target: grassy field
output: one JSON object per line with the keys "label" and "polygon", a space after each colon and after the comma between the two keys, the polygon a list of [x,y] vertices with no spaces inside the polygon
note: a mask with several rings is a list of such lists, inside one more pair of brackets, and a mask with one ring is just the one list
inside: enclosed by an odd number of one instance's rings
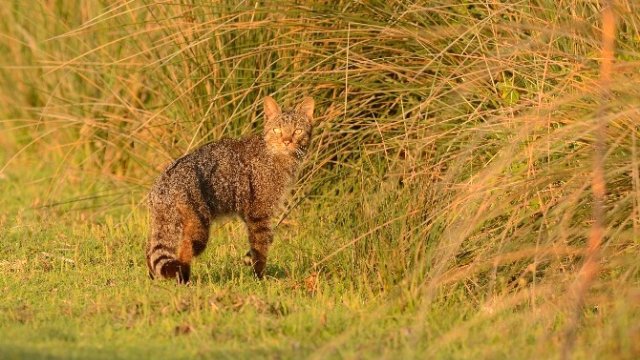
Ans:
{"label": "grassy field", "polygon": [[[640,33],[640,3],[628,0],[614,1],[616,39],[611,81],[603,83],[602,3],[572,0],[488,1],[297,1],[293,2],[97,0],[4,0],[0,12],[0,358],[358,358],[590,358],[635,359],[640,357]],[[248,245],[243,224],[232,219],[214,224],[208,250],[195,262],[191,285],[148,280],[143,250],[149,229],[145,195],[153,179],[173,159],[215,139],[261,131],[261,99],[268,94],[289,105],[308,94],[316,99],[319,127],[276,233],[265,281],[257,281],[241,262]],[[591,184],[602,170],[606,195],[600,199]],[[588,250],[599,224],[604,228],[601,244]]]}

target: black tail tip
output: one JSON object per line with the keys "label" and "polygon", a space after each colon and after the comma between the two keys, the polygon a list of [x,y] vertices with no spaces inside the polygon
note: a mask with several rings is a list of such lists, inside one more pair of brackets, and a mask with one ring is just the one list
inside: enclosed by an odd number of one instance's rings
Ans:
{"label": "black tail tip", "polygon": [[190,265],[176,260],[172,260],[165,263],[162,267],[160,273],[165,278],[172,279],[176,279],[180,283],[185,284],[189,282],[190,278]]}

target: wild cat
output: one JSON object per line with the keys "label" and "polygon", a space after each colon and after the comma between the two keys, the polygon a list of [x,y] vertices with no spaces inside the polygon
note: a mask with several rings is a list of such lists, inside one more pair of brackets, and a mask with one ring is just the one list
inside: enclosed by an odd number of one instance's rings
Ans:
{"label": "wild cat", "polygon": [[210,225],[215,218],[222,215],[237,214],[247,225],[250,248],[245,257],[245,263],[252,265],[255,275],[262,280],[264,275],[268,252],[273,236],[270,222],[289,185],[294,180],[297,169],[307,149],[312,135],[314,102],[312,98],[306,97],[294,108],[283,111],[271,97],[264,97],[264,133],[240,139],[226,138],[207,144],[176,160],[168,166],[155,182],[149,194],[149,204],[151,216],[151,231],[146,250],[146,258],[151,277],[175,278],[184,283],[189,281],[191,259],[203,252],[208,242]]}

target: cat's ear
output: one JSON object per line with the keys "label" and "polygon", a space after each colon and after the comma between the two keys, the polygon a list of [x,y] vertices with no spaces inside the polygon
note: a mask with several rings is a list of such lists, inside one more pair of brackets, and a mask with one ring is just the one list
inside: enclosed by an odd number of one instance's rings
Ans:
{"label": "cat's ear", "polygon": [[313,98],[309,97],[304,97],[302,101],[296,108],[296,112],[300,113],[307,117],[309,121],[309,122],[313,122],[314,101]]}
{"label": "cat's ear", "polygon": [[270,96],[266,96],[264,99],[264,108],[265,118],[266,122],[269,122],[273,120],[279,115],[281,114],[281,109],[274,99]]}

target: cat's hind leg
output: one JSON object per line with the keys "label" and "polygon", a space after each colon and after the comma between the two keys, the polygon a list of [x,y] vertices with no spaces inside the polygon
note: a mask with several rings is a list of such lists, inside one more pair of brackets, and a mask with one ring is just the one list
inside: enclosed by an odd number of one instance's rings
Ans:
{"label": "cat's hind leg", "polygon": [[188,282],[190,277],[190,264],[194,256],[200,255],[204,250],[208,241],[209,233],[209,224],[199,213],[189,206],[184,205],[177,208],[180,214],[182,233],[181,239],[177,251],[177,260],[184,268],[178,279],[181,282]]}
{"label": "cat's hind leg", "polygon": [[162,208],[152,210],[152,230],[147,249],[147,262],[149,269],[149,274],[152,279],[156,277],[175,279],[182,284],[190,281],[190,266],[192,258],[200,254],[204,249],[208,240],[208,226],[198,214],[184,205]]}

